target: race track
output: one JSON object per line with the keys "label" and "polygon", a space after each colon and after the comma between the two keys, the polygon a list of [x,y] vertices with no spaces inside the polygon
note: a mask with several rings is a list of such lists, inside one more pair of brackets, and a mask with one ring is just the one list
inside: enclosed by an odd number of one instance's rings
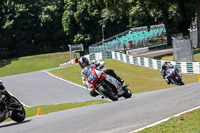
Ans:
{"label": "race track", "polygon": [[[200,105],[200,83],[194,83],[192,84],[186,85],[179,87],[175,87],[167,89],[143,93],[135,94],[129,99],[120,99],[119,101],[96,105],[87,106],[78,108],[72,109],[35,117],[27,118],[25,122],[18,124],[14,122],[9,122],[0,124],[0,133],[46,133],[44,132],[52,133],[128,133],[132,131],[143,127],[150,124],[182,112],[198,106]],[[58,83],[53,83],[57,85],[62,81],[58,81]],[[87,96],[89,95],[85,93]],[[83,95],[83,93],[80,94]]]}
{"label": "race track", "polygon": [[3,82],[6,88],[10,93],[18,98],[24,105],[29,106],[34,106],[52,104],[59,104],[64,103],[79,102],[99,99],[101,98],[94,98],[90,96],[88,90],[87,90],[83,87],[77,86],[54,77],[43,71],[38,71],[36,72],[27,73],[23,74],[15,75],[4,77],[0,77],[0,80],[3,80]]}

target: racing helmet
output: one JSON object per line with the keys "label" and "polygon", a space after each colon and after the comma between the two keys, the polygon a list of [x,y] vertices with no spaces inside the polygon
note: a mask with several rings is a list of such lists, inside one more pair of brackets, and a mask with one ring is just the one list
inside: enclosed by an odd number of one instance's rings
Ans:
{"label": "racing helmet", "polygon": [[162,65],[162,69],[166,69],[168,65],[167,62],[164,62]]}
{"label": "racing helmet", "polygon": [[[91,64],[89,64],[89,60],[85,57],[84,56],[79,59],[79,64],[81,68],[85,68],[83,67],[88,66]],[[82,64],[87,63],[84,65]]]}

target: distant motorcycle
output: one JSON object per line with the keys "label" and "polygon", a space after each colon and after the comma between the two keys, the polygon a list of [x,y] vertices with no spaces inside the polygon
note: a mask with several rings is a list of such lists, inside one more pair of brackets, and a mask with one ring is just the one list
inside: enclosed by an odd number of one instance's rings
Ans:
{"label": "distant motorcycle", "polygon": [[169,82],[176,85],[180,85],[178,86],[183,85],[184,85],[183,81],[182,76],[177,69],[173,68],[168,68],[170,69],[166,69],[168,70],[166,71],[168,79],[172,80]]}
{"label": "distant motorcycle", "polygon": [[130,98],[132,96],[132,92],[126,86],[122,88],[122,85],[118,80],[111,76],[100,70],[95,69],[95,68],[96,67],[91,65],[84,68],[85,70],[83,75],[82,75],[85,79],[87,87],[90,88],[94,89],[97,93],[114,101],[117,101],[119,97]]}
{"label": "distant motorcycle", "polygon": [[10,118],[15,121],[17,122],[21,122],[25,119],[26,115],[25,110],[23,106],[16,98],[12,96],[12,100],[13,100],[18,103],[19,106],[15,107],[10,107],[9,104],[10,106],[10,101],[8,100],[6,96],[0,94],[0,123],[4,121],[9,118]]}

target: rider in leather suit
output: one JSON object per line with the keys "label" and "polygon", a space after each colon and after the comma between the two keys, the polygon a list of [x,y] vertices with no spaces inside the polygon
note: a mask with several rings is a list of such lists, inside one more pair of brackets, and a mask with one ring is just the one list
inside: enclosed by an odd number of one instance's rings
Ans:
{"label": "rider in leather suit", "polygon": [[169,86],[170,82],[175,82],[169,77],[167,77],[167,70],[171,68],[174,68],[178,71],[178,68],[176,68],[177,67],[171,64],[170,65],[166,62],[164,62],[161,67],[161,68],[160,72],[163,78],[163,80],[164,78]]}
{"label": "rider in leather suit", "polygon": [[[117,79],[122,85],[123,87],[124,83],[123,85],[124,80],[122,79],[117,75],[116,74],[113,69],[105,69],[102,68],[105,66],[105,62],[103,61],[92,60],[90,63],[89,60],[85,57],[81,57],[79,60],[79,64],[81,68],[84,69],[86,66],[95,65],[96,68],[99,69],[103,69],[104,72],[107,74],[108,74]],[[98,93],[97,93],[92,89],[90,90],[88,91],[90,91],[90,95],[94,97],[98,95]],[[87,87],[84,80],[84,76],[83,78],[82,76],[83,84]],[[82,75],[83,71],[82,69],[81,75]]]}

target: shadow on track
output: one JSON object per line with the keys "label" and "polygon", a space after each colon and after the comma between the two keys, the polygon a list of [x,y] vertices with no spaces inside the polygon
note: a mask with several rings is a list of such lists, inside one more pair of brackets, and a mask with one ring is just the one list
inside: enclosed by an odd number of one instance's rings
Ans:
{"label": "shadow on track", "polygon": [[[7,123],[4,124],[6,125],[0,125],[0,128],[2,128],[16,125],[21,124],[23,124],[31,121],[33,120],[25,120],[25,121],[17,123],[18,122],[12,123],[5,124]],[[2,122],[2,124],[3,124],[3,123]]]}

